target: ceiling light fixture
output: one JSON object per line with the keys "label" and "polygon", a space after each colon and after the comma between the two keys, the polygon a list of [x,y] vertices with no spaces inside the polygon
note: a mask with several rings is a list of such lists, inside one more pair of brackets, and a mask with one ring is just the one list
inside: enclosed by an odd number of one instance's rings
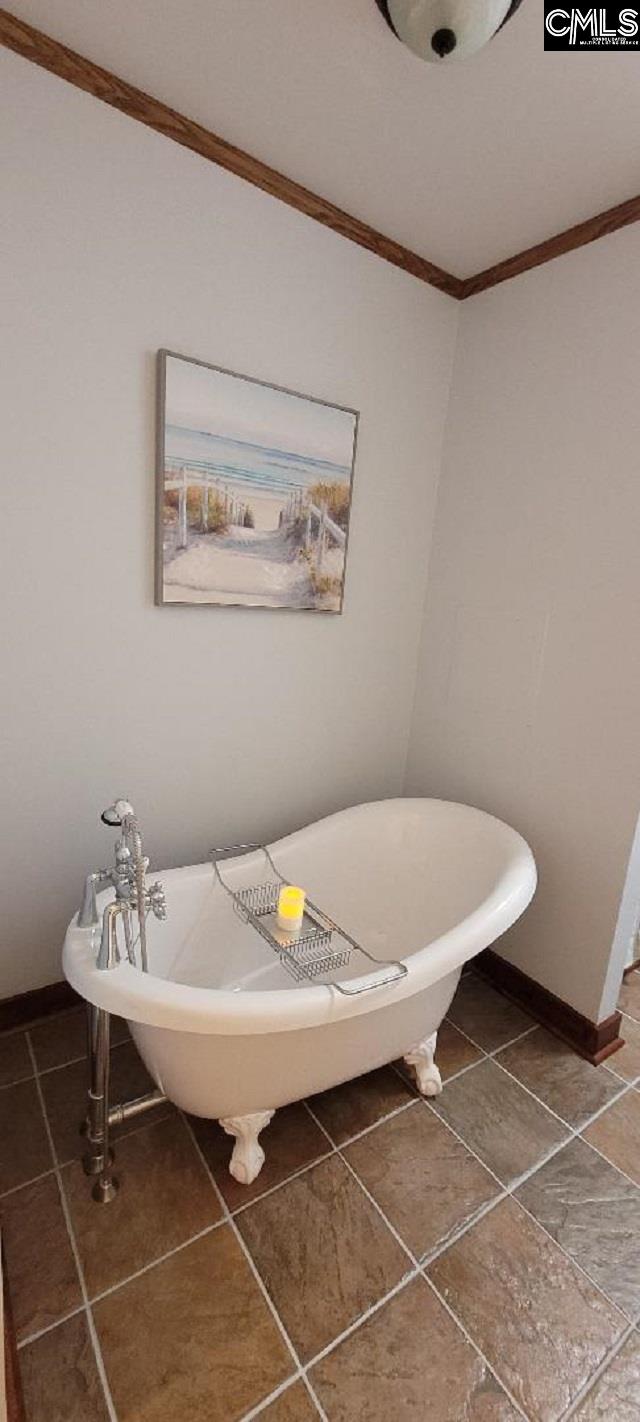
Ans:
{"label": "ceiling light fixture", "polygon": [[394,34],[422,59],[435,62],[465,58],[483,47],[517,10],[523,0],[376,0],[377,5]]}

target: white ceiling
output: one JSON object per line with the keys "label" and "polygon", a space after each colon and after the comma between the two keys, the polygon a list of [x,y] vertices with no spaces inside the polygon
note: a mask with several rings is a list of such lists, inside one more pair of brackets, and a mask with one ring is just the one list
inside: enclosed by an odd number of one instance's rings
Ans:
{"label": "white ceiling", "polygon": [[85,0],[7,0],[14,13],[178,109],[417,252],[461,276],[469,275],[640,191],[640,53],[544,53],[541,0],[529,0],[484,51],[465,62],[440,68],[417,60],[389,31],[372,0]]}

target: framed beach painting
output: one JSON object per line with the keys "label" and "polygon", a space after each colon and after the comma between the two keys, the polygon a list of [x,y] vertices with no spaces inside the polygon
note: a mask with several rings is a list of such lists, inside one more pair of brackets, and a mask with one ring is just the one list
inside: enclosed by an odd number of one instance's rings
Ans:
{"label": "framed beach painting", "polygon": [[337,613],[342,612],[358,416],[357,412],[169,352],[159,351],[156,602],[160,604],[200,604],[298,609]]}

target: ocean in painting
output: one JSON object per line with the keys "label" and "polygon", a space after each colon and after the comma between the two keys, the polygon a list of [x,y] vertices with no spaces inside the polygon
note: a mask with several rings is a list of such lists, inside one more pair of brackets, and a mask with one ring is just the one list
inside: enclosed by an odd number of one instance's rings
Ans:
{"label": "ocean in painting", "polygon": [[307,489],[320,481],[350,483],[351,467],[326,460],[252,443],[182,426],[166,424],[165,455],[167,467],[177,467],[186,462],[207,469],[227,481],[234,480],[248,486],[255,485],[256,489],[268,489],[287,494],[298,488]]}
{"label": "ocean in painting", "polygon": [[167,354],[160,456],[163,481],[160,601],[292,608],[339,612],[342,608],[356,425],[356,413]]}

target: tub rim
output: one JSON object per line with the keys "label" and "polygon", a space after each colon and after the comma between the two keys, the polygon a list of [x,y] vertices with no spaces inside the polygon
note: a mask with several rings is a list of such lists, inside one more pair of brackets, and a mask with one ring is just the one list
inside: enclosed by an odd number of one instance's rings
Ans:
{"label": "tub rim", "polygon": [[[76,915],[67,928],[63,951],[63,969],[68,982],[87,1002],[140,1025],[190,1033],[236,1035],[299,1030],[378,1010],[424,990],[457,969],[500,937],[526,909],[536,889],[537,873],[532,851],[521,835],[502,820],[474,807],[433,797],[396,797],[392,799],[364,802],[319,819],[268,846],[274,855],[318,826],[376,807],[441,805],[497,827],[506,847],[504,871],[491,892],[464,919],[435,939],[402,958],[409,971],[399,982],[350,997],[325,984],[310,984],[302,987],[245,991],[190,986],[144,973],[125,961],[107,972],[96,968],[101,928],[79,929]],[[163,873],[165,877],[211,868],[207,860],[202,865],[187,865]]]}

